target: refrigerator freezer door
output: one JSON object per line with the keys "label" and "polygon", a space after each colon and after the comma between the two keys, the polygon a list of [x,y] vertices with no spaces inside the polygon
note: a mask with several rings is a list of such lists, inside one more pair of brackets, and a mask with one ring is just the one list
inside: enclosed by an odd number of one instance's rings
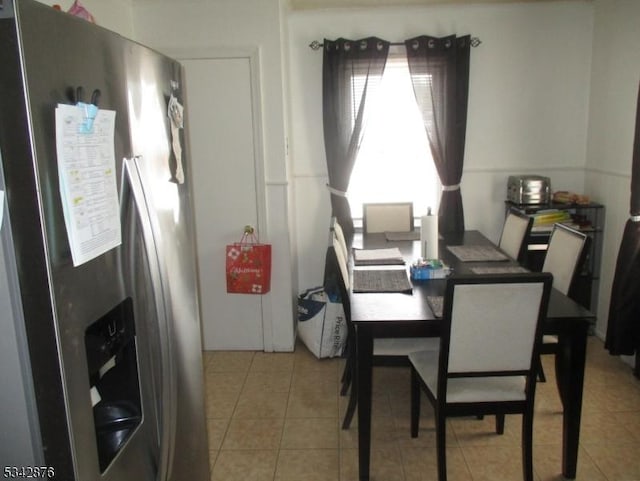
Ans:
{"label": "refrigerator freezer door", "polygon": [[[132,43],[110,32],[36,2],[22,0],[16,3],[17,36],[25,89],[22,94],[29,124],[28,141],[21,154],[11,159],[11,179],[8,179],[13,196],[35,197],[37,203],[28,212],[22,209],[31,202],[17,202],[10,206],[21,219],[15,226],[20,235],[16,247],[30,256],[18,255],[20,277],[30,279],[35,266],[47,275],[36,282],[22,282],[22,295],[30,307],[24,318],[29,338],[45,462],[57,465],[56,474],[62,479],[93,481],[155,480],[158,472],[159,444],[157,413],[146,400],[152,398],[150,347],[144,328],[136,329],[139,388],[143,404],[142,422],[124,441],[116,456],[105,466],[100,466],[96,424],[101,422],[96,416],[99,396],[95,396],[87,359],[86,338],[87,329],[127,299],[132,299],[136,322],[152,324],[157,317],[147,295],[147,286],[132,292],[121,262],[124,250],[134,256],[139,264],[145,264],[144,250],[136,247],[134,235],[121,246],[75,268],[71,260],[59,190],[55,138],[54,112],[57,104],[69,102],[68,92],[82,86],[86,92],[101,90],[100,108],[116,111],[115,148],[118,179],[121,174],[121,159],[131,151],[127,109],[127,85],[124,59]],[[49,318],[31,313],[34,299],[51,309]],[[59,378],[56,386],[44,372],[56,368]],[[64,404],[50,402],[50,396],[62,397]],[[137,280],[143,287],[149,283],[141,273]],[[71,459],[70,466],[58,462],[67,458]],[[113,361],[118,367],[120,359],[115,356]],[[24,192],[29,187],[35,194]]]}
{"label": "refrigerator freezer door", "polygon": [[[158,480],[166,480],[172,455],[171,449],[174,432],[176,386],[169,335],[169,327],[162,284],[160,264],[156,243],[137,165],[135,158],[124,160],[122,187],[122,209],[125,228],[131,249],[125,251],[123,262],[127,279],[131,281],[130,289],[137,297],[143,296],[149,301],[146,306],[148,311],[138,316],[141,333],[140,340],[148,346],[151,391],[143,399],[146,409],[157,414],[156,419],[159,446],[158,469]],[[148,323],[147,319],[154,320]]]}
{"label": "refrigerator freezer door", "polygon": [[[182,170],[178,167],[168,115],[168,103],[173,93],[182,102],[183,74],[180,63],[158,55],[140,46],[134,46],[128,59],[127,71],[132,148],[137,158],[136,163],[140,176],[158,255],[169,332],[171,368],[176,389],[172,409],[175,415],[172,441],[174,448],[170,451],[168,479],[172,481],[208,479],[208,450],[206,439],[204,408],[202,351],[195,249],[192,185],[188,146],[183,141],[184,132],[180,131]],[[183,183],[179,178],[180,169]]]}
{"label": "refrigerator freezer door", "polygon": [[[15,3],[16,19],[1,20],[2,62],[9,70],[1,69],[3,97],[1,117],[15,131],[2,137],[3,160],[11,202],[14,238],[36,402],[46,463],[57,464],[56,477],[86,481],[171,480],[208,480],[208,462],[202,390],[202,361],[193,240],[190,181],[180,185],[170,182],[169,124],[166,111],[172,80],[180,81],[180,65],[148,49],[104,29],[31,0],[19,0]],[[75,268],[71,260],[60,199],[55,142],[54,112],[58,103],[69,103],[68,93],[81,85],[88,96],[95,89],[101,90],[100,108],[116,111],[115,144],[117,178],[122,178],[122,159],[137,154],[144,156],[139,169],[149,220],[157,248],[148,253],[142,217],[135,206],[124,206],[123,245]],[[143,420],[103,472],[99,466],[92,393],[85,341],[86,329],[128,299],[132,299]],[[147,273],[159,271],[164,313],[158,311],[158,294]],[[156,396],[175,381],[175,403],[156,401]],[[156,370],[156,363],[165,363],[176,375],[165,379],[165,370]],[[5,141],[13,144],[5,151]],[[166,324],[157,320],[165,315]]]}

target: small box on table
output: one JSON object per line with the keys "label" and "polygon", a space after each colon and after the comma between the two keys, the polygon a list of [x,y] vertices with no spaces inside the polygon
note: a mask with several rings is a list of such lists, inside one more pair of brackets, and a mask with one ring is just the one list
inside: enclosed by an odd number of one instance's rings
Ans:
{"label": "small box on table", "polygon": [[410,266],[410,276],[412,280],[443,279],[447,277],[450,273],[450,268],[437,259],[419,259]]}

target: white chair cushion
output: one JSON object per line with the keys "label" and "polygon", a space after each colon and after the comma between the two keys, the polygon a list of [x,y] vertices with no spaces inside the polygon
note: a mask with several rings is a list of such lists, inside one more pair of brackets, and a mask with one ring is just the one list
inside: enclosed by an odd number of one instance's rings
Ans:
{"label": "white chair cushion", "polygon": [[[416,352],[409,354],[409,360],[427,386],[437,386],[439,356],[440,349],[435,349],[433,350],[427,350]],[[434,390],[434,396],[436,393]]]}
{"label": "white chair cushion", "polygon": [[[503,377],[457,378],[448,380],[447,397],[447,403],[507,401],[520,401],[526,398],[525,392],[526,378],[522,376],[508,376]],[[439,356],[439,349],[409,353],[409,360],[434,396],[437,397],[438,366]]]}
{"label": "white chair cushion", "polygon": [[436,337],[432,337],[428,338],[380,338],[374,339],[374,356],[397,356],[408,355],[413,352],[427,350],[438,349],[439,347],[440,339]]}

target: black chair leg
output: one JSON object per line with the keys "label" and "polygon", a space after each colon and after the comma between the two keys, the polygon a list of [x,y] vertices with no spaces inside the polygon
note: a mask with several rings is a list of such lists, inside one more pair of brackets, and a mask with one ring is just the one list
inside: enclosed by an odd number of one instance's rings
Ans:
{"label": "black chair leg", "polygon": [[341,387],[340,395],[343,396],[348,392],[351,383],[352,375],[351,357],[349,356],[346,361],[344,370],[342,375],[341,382],[342,386]]}
{"label": "black chair leg", "polygon": [[345,364],[341,378],[340,382],[343,383],[344,383],[348,374],[349,367],[350,361],[350,356],[347,355],[345,358]]}
{"label": "black chair leg", "polygon": [[436,432],[436,445],[437,459],[438,481],[447,481],[446,445],[446,417],[436,410],[435,414]]}
{"label": "black chair leg", "polygon": [[342,429],[349,429],[357,404],[357,393],[358,389],[357,376],[355,357],[355,353],[353,349],[348,355],[348,359],[346,369],[348,368],[348,372],[344,372],[348,380],[342,386],[341,394],[346,393],[350,385],[351,387],[347,409],[343,420]]}
{"label": "black chair leg", "polygon": [[533,435],[533,405],[523,414],[522,435],[522,451],[523,477],[524,481],[534,481],[533,472],[533,449],[532,445]]}
{"label": "black chair leg", "polygon": [[348,392],[351,382],[354,377],[355,364],[354,360],[355,354],[355,346],[349,341],[355,337],[350,335],[347,341],[344,353],[346,361],[345,360],[345,365],[341,379],[341,386],[340,395],[343,396]]}
{"label": "black chair leg", "polygon": [[543,366],[542,365],[541,358],[539,355],[537,362],[537,373],[538,381],[541,382],[546,382],[546,378],[544,372]]}
{"label": "black chair leg", "polygon": [[357,404],[357,389],[354,383],[351,388],[351,391],[347,407],[343,421],[342,428],[343,430],[349,429],[352,419],[354,415]]}
{"label": "black chair leg", "polygon": [[505,415],[503,414],[500,414],[496,415],[496,433],[500,435],[504,434],[505,419]]}
{"label": "black chair leg", "polygon": [[410,423],[411,437],[414,438],[418,437],[420,413],[420,385],[419,376],[414,368],[412,366],[411,371],[410,403],[411,404]]}

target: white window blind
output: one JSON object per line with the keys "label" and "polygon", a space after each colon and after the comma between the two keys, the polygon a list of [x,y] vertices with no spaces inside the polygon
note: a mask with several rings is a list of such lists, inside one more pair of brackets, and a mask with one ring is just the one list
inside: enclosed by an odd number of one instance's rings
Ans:
{"label": "white window blind", "polygon": [[[419,216],[425,214],[429,206],[436,213],[439,199],[440,183],[431,156],[421,114],[416,103],[406,58],[404,46],[392,46],[381,82],[368,92],[364,134],[349,186],[348,192],[353,218],[362,218],[362,204],[369,202],[399,202],[410,201],[414,203],[414,215]],[[356,98],[360,98],[366,77],[354,76],[351,83]]]}

